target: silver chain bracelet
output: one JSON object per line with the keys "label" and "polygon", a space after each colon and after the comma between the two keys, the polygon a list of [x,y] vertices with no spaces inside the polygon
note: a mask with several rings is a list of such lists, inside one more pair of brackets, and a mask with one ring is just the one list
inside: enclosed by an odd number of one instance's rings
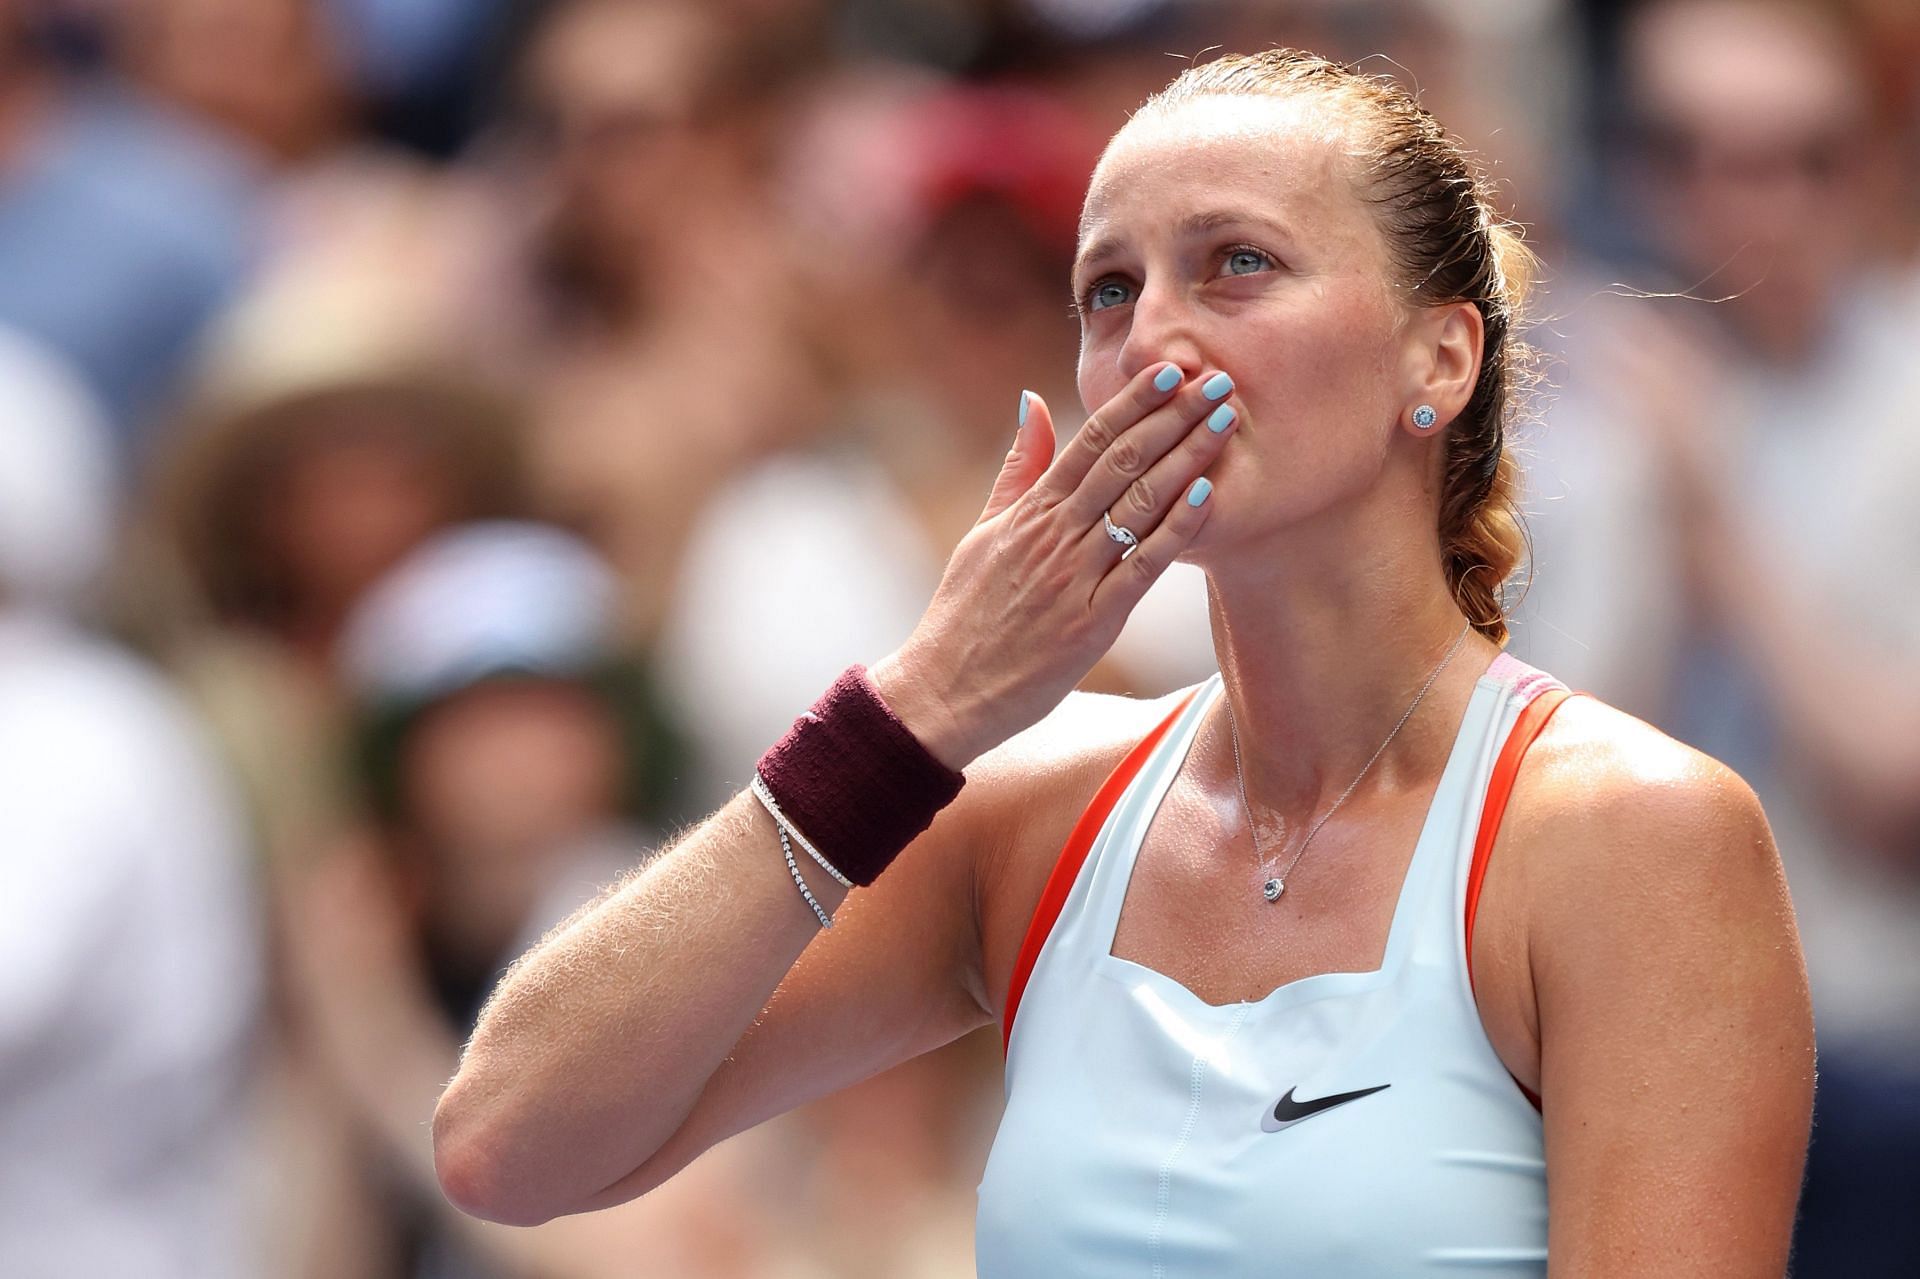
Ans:
{"label": "silver chain bracelet", "polygon": [[777,823],[782,847],[787,867],[795,883],[806,902],[816,915],[823,929],[833,928],[833,920],[813,895],[801,875],[788,835],[788,828],[783,824]]}
{"label": "silver chain bracelet", "polygon": [[828,872],[836,882],[849,889],[855,887],[854,883],[823,856],[805,835],[788,821],[757,770],[753,775],[750,785],[753,792],[777,823],[793,837],[816,863]]}
{"label": "silver chain bracelet", "polygon": [[802,875],[792,849],[792,839],[797,839],[812,857],[831,873],[838,882],[852,888],[852,884],[818,853],[800,832],[790,827],[757,771],[750,785],[755,796],[767,810],[776,825],[787,868],[797,888],[818,919],[823,930],[833,927],[833,919],[811,892]]}

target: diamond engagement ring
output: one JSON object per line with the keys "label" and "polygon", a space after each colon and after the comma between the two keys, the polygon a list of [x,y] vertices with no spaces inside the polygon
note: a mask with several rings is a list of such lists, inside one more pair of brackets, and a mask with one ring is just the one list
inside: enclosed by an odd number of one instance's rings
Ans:
{"label": "diamond engagement ring", "polygon": [[1126,548],[1122,553],[1121,559],[1125,559],[1139,544],[1139,539],[1132,531],[1122,526],[1117,525],[1112,521],[1109,513],[1103,512],[1103,517],[1106,532],[1110,539]]}

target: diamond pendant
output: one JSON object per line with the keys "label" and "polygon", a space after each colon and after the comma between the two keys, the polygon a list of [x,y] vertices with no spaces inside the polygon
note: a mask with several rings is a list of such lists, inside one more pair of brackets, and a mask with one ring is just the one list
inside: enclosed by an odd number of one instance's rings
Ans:
{"label": "diamond pendant", "polygon": [[1271,878],[1266,881],[1263,887],[1263,893],[1268,903],[1277,902],[1285,890],[1284,882],[1278,878]]}

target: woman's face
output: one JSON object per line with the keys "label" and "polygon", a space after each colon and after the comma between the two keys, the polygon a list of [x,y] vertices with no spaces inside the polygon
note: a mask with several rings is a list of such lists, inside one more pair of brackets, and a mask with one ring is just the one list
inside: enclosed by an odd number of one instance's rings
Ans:
{"label": "woman's face", "polygon": [[1083,323],[1078,388],[1088,412],[1095,411],[1144,368],[1159,360],[1174,360],[1189,376],[1217,368],[1232,375],[1242,425],[1208,473],[1223,492],[1260,493],[1259,502],[1237,504],[1232,524],[1244,534],[1248,515],[1269,527],[1373,487],[1408,392],[1406,310],[1397,297],[1384,238],[1351,180],[1352,169],[1331,116],[1298,99],[1217,96],[1138,116],[1116,136],[1096,170],[1085,206],[1073,284]]}

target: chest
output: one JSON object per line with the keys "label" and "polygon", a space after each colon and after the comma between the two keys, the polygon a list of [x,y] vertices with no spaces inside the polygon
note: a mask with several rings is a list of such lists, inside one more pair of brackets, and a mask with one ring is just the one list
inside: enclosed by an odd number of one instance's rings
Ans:
{"label": "chest", "polygon": [[[1279,986],[1320,972],[1365,972],[1379,968],[1425,811],[1409,805],[1376,805],[1338,814],[1301,847],[1302,831],[1257,854],[1235,809],[1176,783],[1157,812],[1136,855],[1111,948],[1114,955],[1163,972],[1212,1005],[1258,999]],[[1286,885],[1278,901],[1269,902],[1261,891],[1266,880],[1277,875]]]}
{"label": "chest", "polygon": [[[1299,837],[1284,838],[1278,853],[1264,845],[1257,859],[1236,803],[1175,784],[1155,814],[1135,857],[1109,951],[1114,957],[1156,971],[1210,1006],[1256,1001],[1283,987],[1324,974],[1370,974],[1382,968],[1397,919],[1418,909],[1408,893],[1408,876],[1417,846],[1429,824],[1430,790],[1372,805],[1353,804],[1323,825],[1303,849]],[[1527,952],[1522,870],[1530,855],[1527,823],[1501,824],[1480,895],[1473,938],[1474,994],[1486,1036],[1507,1069],[1531,1089],[1539,1089],[1539,1049]],[[1283,872],[1284,892],[1272,903],[1260,891],[1266,880]]]}

